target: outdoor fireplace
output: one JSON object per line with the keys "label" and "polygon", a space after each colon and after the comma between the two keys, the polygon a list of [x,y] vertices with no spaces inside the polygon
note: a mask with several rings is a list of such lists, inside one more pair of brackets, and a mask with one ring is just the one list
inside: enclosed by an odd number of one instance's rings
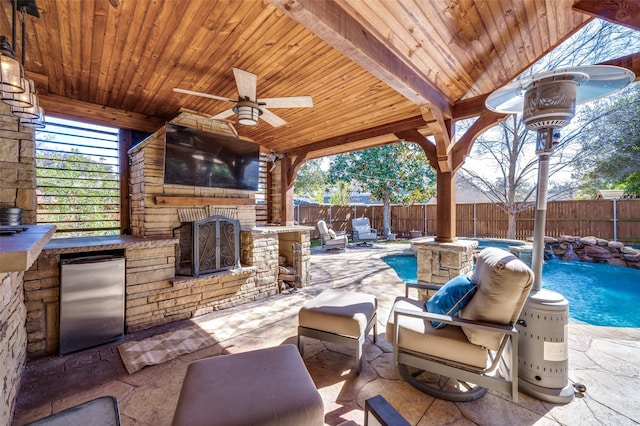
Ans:
{"label": "outdoor fireplace", "polygon": [[203,274],[224,270],[240,268],[239,242],[240,228],[240,221],[224,216],[216,215],[200,220],[181,224],[181,226],[174,229],[174,234],[179,233],[178,253],[176,257],[176,275],[187,275],[197,277]]}

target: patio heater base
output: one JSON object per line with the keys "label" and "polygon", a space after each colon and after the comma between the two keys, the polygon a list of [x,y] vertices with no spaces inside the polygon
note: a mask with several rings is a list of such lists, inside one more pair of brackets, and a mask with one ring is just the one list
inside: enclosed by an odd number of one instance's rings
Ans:
{"label": "patio heater base", "polygon": [[568,332],[569,304],[562,294],[543,289],[531,293],[524,307],[516,327],[519,333],[518,345],[519,361],[519,390],[538,399],[554,403],[567,403],[573,400],[574,396],[573,388],[568,382]]}

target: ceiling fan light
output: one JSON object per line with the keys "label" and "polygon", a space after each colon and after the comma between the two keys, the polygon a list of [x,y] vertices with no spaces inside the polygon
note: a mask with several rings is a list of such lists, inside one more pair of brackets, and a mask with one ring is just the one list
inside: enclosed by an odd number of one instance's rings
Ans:
{"label": "ceiling fan light", "polygon": [[31,102],[32,102],[32,95],[35,91],[33,83],[33,80],[21,78],[21,87],[23,88],[23,92],[19,93],[2,92],[1,101],[11,106],[18,107],[29,107],[33,106]]}
{"label": "ceiling fan light", "polygon": [[17,59],[6,36],[0,36],[0,90],[5,93],[20,93],[24,91],[24,89],[21,84],[21,66]]}
{"label": "ceiling fan light", "polygon": [[254,106],[253,103],[245,102],[247,103],[241,102],[234,109],[237,115],[237,123],[244,125],[258,125],[258,118],[261,112],[260,109]]}

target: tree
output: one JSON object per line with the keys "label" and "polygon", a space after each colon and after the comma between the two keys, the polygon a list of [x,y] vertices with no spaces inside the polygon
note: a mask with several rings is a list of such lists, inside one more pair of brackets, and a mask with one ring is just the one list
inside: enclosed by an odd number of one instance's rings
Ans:
{"label": "tree", "polygon": [[[477,188],[488,194],[508,215],[508,233],[510,238],[516,238],[516,216],[519,212],[532,208],[535,191],[534,185],[538,164],[535,149],[536,132],[527,132],[520,115],[513,116],[486,132],[477,139],[472,150],[470,158],[461,170],[461,175]],[[597,63],[640,50],[640,35],[633,31],[617,25],[596,19],[586,27],[524,72],[520,77],[529,77],[540,72],[563,67]],[[551,184],[550,198],[559,198],[569,193],[574,194],[577,188],[575,182],[570,181],[572,167],[575,163],[575,159],[584,150],[588,150],[590,146],[577,143],[581,138],[583,128],[606,115],[606,110],[585,110],[577,115],[570,125],[563,129],[560,145],[556,147],[550,161],[550,178],[555,177]],[[460,128],[456,131],[461,134],[473,121],[467,120],[456,124]]]}
{"label": "tree", "polygon": [[576,159],[577,166],[574,176],[585,182],[580,194],[586,198],[593,198],[599,189],[622,189],[627,194],[632,194],[640,198],[640,84],[634,83],[613,99],[604,99],[588,106],[588,110],[593,114],[597,111],[606,111],[599,120],[595,120],[586,124],[581,141],[581,154]]}
{"label": "tree", "polygon": [[295,181],[294,194],[299,195],[307,196],[320,202],[324,202],[324,194],[327,183],[327,174],[321,168],[322,159],[314,159],[306,162],[299,170]]}
{"label": "tree", "polygon": [[[38,188],[38,221],[45,223],[56,223],[61,230],[79,229],[69,235],[79,236],[85,231],[95,230],[92,235],[107,235],[115,233],[107,229],[119,228],[119,219],[120,191],[117,171],[102,158],[96,159],[80,153],[74,148],[71,152],[54,152],[42,150],[36,159],[37,182]],[[91,225],[81,230],[75,225],[80,223]]]}
{"label": "tree", "polygon": [[329,172],[329,182],[336,184],[343,182],[350,183],[356,189],[371,193],[372,198],[383,202],[383,234],[386,238],[390,232],[390,203],[406,203],[425,201],[432,197],[435,191],[435,173],[428,163],[425,155],[421,148],[414,144],[400,142],[394,144],[376,147],[360,151],[337,155],[331,158]]}

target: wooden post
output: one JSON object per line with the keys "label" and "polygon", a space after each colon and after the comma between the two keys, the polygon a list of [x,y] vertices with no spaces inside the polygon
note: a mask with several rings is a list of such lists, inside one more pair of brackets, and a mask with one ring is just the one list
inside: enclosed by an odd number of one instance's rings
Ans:
{"label": "wooden post", "polygon": [[443,172],[437,171],[437,214],[436,233],[435,242],[453,242],[456,238],[456,193],[455,172]]}
{"label": "wooden post", "polygon": [[[290,226],[294,225],[294,185],[295,174],[292,169],[293,167],[290,157],[286,157],[280,160],[280,171],[281,175],[280,182],[280,192],[281,214],[280,223],[281,225]],[[293,180],[291,178],[293,174]]]}

